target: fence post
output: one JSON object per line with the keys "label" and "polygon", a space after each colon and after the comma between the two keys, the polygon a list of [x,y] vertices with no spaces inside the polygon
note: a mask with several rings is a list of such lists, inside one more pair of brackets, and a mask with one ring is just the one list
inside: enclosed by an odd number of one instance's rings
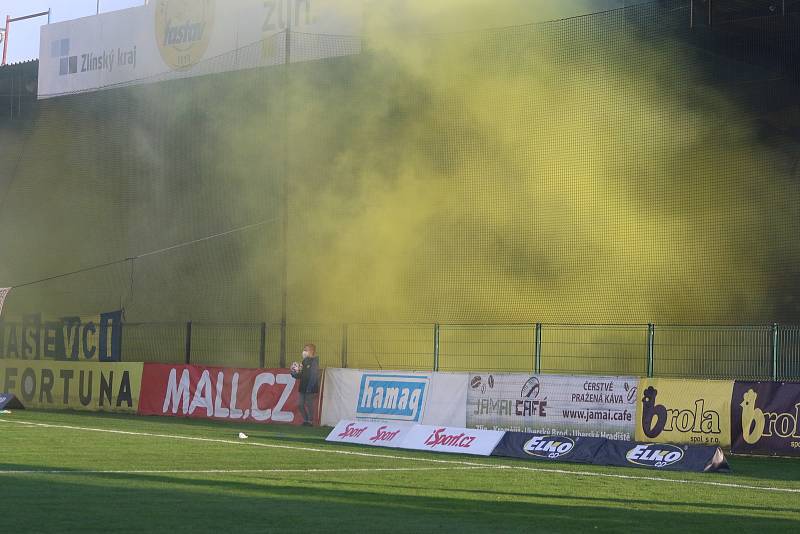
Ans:
{"label": "fence post", "polygon": [[191,349],[192,327],[192,321],[188,321],[186,324],[185,352],[185,364],[189,366],[191,359]]}
{"label": "fence post", "polygon": [[535,328],[535,342],[534,365],[534,374],[541,374],[541,347],[542,323],[536,323]]}
{"label": "fence post", "polygon": [[778,325],[777,323],[773,323],[772,328],[772,381],[778,381],[779,348]]}
{"label": "fence post", "polygon": [[434,350],[433,371],[438,371],[439,367],[439,351],[440,331],[440,327],[439,323],[434,323]]}
{"label": "fence post", "polygon": [[263,321],[260,326],[260,335],[259,358],[259,368],[266,368],[266,344],[267,324]]}
{"label": "fence post", "polygon": [[341,364],[342,368],[347,368],[348,332],[348,326],[346,323],[342,325],[341,350]]}
{"label": "fence post", "polygon": [[654,343],[655,325],[649,322],[648,327],[647,350],[647,377],[651,379],[654,375]]}

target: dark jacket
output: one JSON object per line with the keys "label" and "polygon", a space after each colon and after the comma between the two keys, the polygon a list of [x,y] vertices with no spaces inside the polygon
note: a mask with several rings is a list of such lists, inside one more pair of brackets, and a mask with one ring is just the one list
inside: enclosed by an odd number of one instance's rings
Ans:
{"label": "dark jacket", "polygon": [[300,379],[299,392],[304,393],[319,393],[320,383],[320,375],[319,358],[315,356],[304,358],[301,363],[301,369],[296,373],[292,373],[293,378]]}

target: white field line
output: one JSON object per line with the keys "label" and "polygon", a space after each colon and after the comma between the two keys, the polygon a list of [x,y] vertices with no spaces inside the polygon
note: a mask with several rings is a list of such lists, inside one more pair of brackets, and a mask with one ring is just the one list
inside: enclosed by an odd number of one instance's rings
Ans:
{"label": "white field line", "polygon": [[288,473],[292,474],[299,473],[305,474],[318,473],[381,472],[445,471],[485,469],[497,469],[497,466],[488,465],[484,466],[421,467],[395,468],[321,468],[299,469],[211,469],[189,470],[58,470],[0,470],[0,475],[37,474],[63,474],[74,475],[97,474],[123,474],[127,475],[144,474],[279,474]]}
{"label": "white field line", "polygon": [[[340,450],[341,449],[322,449],[298,446],[270,444],[241,440],[229,440],[199,437],[93,428],[9,420],[0,418],[0,422],[45,428],[52,428],[136,436],[239,445],[322,453],[399,460],[455,465],[477,468],[508,469],[548,474],[555,474],[575,477],[579,476],[662,482],[761,491],[791,493],[800,493],[800,488],[791,488],[768,486],[761,486],[698,480],[607,473],[521,466],[517,465],[490,464],[456,460],[445,460]],[[342,471],[355,471],[358,469],[346,469]],[[39,474],[43,471],[33,471]]]}

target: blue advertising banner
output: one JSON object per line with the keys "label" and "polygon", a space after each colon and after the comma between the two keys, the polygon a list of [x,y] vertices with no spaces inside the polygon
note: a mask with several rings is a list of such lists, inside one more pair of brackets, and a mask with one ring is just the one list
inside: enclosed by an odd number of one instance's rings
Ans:
{"label": "blue advertising banner", "polygon": [[732,452],[738,453],[800,456],[800,383],[760,382],[738,382],[734,384],[731,412]]}
{"label": "blue advertising banner", "polygon": [[7,393],[0,393],[0,410],[13,409],[24,409],[24,407],[17,397],[13,394]]}
{"label": "blue advertising banner", "polygon": [[663,470],[704,472],[725,471],[730,470],[721,448],[717,446],[676,445],[659,443],[633,443],[625,441],[607,440],[605,446],[600,449],[593,463],[597,465],[606,465],[624,467],[642,467]]}
{"label": "blue advertising banner", "polygon": [[644,443],[588,437],[574,437],[513,432],[507,432],[491,455],[498,456],[561,462],[568,462],[625,467],[640,467],[663,470],[706,472],[717,471],[728,471],[729,467],[721,449],[716,446],[702,446]]}
{"label": "blue advertising banner", "polygon": [[491,455],[527,459],[534,459],[582,463],[592,463],[599,450],[608,441],[604,438],[559,436],[547,435],[538,435],[520,432],[506,432],[504,436]]}

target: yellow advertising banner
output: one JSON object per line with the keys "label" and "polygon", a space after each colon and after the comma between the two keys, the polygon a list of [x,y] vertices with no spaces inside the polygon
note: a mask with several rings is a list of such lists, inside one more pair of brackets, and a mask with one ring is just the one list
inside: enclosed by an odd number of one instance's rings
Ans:
{"label": "yellow advertising banner", "polygon": [[661,379],[643,379],[640,383],[638,397],[638,410],[635,436],[637,441],[684,444],[730,446],[731,442],[730,422],[731,418],[731,401],[734,381],[716,381]]}
{"label": "yellow advertising banner", "polygon": [[0,392],[12,393],[18,397],[26,408],[59,409],[68,409],[94,411],[129,412],[135,413],[138,407],[143,367],[143,363],[114,363],[62,362],[43,360],[0,360]]}

